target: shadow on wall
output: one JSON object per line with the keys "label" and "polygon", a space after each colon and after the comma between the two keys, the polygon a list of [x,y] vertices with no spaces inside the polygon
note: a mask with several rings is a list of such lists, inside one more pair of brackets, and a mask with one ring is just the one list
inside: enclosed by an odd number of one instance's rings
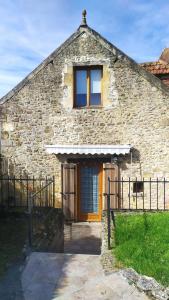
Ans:
{"label": "shadow on wall", "polygon": [[131,149],[132,153],[128,154],[124,155],[126,156],[120,155],[119,156],[119,163],[120,169],[125,171],[126,170],[128,169],[127,165],[132,165],[130,164],[137,165],[137,169],[138,167],[140,171],[140,176],[142,173],[142,168],[140,160],[140,153],[138,149],[134,148]]}
{"label": "shadow on wall", "polygon": [[[34,177],[33,168],[30,168],[31,172],[25,168],[29,166],[24,166],[20,164],[15,165],[15,160],[1,155],[0,164],[0,207],[4,206],[6,208],[9,206],[27,206],[28,193],[32,193],[37,192],[42,188],[43,188],[48,181],[55,179],[55,182],[59,182],[60,178],[58,174],[54,172],[46,174],[45,171],[40,163],[39,166],[34,167],[36,175]],[[54,198],[54,202],[55,207],[60,207],[60,203],[58,200],[60,197],[60,189],[59,192],[55,183],[55,195],[52,189],[52,185],[48,186],[47,191],[44,190],[36,196],[35,201],[36,205],[45,205],[50,206],[54,204],[52,198]],[[9,182],[7,182],[7,178],[10,178]]]}
{"label": "shadow on wall", "polygon": [[[53,189],[53,184],[50,178],[37,178],[25,176],[24,177],[18,176],[19,177],[13,176],[4,175],[0,177],[0,207],[6,209],[10,208],[11,207],[23,207],[27,208],[28,207],[29,199],[30,195],[31,195],[37,192],[37,194],[33,199],[33,205],[38,206],[53,207],[55,206],[54,199],[53,194],[54,196]],[[50,183],[51,182],[46,188],[45,187],[46,184]],[[39,190],[43,189],[41,192]]]}
{"label": "shadow on wall", "polygon": [[[111,162],[112,159],[117,158],[121,164],[123,170],[126,170],[127,168],[126,164],[131,164],[131,154],[121,155],[123,154],[117,155],[80,155],[72,154],[71,157],[67,154],[63,155],[56,155],[57,158],[60,162],[61,163],[69,162],[74,163],[78,163],[82,161],[86,161],[95,160],[99,162],[106,163]],[[139,150],[135,148],[131,148],[132,154],[132,162],[133,164],[140,163],[140,154]]]}
{"label": "shadow on wall", "polygon": [[43,178],[40,174],[39,177],[31,176],[24,171],[21,173],[15,173],[14,165],[9,162],[9,160],[1,156],[0,163],[0,207],[7,209],[11,207],[28,207],[29,196],[43,189],[42,191],[37,194],[33,199],[33,204],[36,206],[42,206],[53,207],[55,206],[54,199],[54,186],[51,182],[47,188],[42,189],[49,183],[55,179],[48,176],[44,176]]}

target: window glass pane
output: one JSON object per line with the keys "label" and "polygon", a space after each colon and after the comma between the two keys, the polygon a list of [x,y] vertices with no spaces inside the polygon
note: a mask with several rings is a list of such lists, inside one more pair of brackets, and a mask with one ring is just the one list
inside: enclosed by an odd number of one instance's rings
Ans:
{"label": "window glass pane", "polygon": [[97,167],[82,167],[80,170],[80,196],[81,212],[84,213],[97,213],[99,208],[98,202],[99,188],[99,182],[98,178],[99,174],[99,168]]}
{"label": "window glass pane", "polygon": [[100,69],[96,70],[98,69],[94,70],[91,70],[90,75],[91,88],[90,95],[90,105],[100,105],[101,103],[101,71]]}
{"label": "window glass pane", "polygon": [[86,106],[87,102],[87,71],[85,70],[79,70],[77,71],[76,72],[76,106],[80,107],[82,106]]}

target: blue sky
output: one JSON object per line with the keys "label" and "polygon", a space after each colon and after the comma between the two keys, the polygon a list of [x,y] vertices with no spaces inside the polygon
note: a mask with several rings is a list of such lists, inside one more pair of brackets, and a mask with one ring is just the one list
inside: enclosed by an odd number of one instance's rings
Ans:
{"label": "blue sky", "polygon": [[98,0],[18,0],[0,0],[0,97],[4,95],[11,89],[29,73],[56,48],[77,29],[81,21],[81,12],[85,7],[87,11],[87,21],[89,26],[93,28],[119,48],[138,62],[150,61],[158,59],[162,49],[169,46],[169,0],[108,0],[104,1]]}

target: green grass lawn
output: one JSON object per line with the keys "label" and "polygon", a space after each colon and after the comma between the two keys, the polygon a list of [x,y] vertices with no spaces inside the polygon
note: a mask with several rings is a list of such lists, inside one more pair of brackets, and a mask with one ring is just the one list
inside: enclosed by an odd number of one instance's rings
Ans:
{"label": "green grass lawn", "polygon": [[117,260],[117,264],[125,266],[134,268],[138,273],[153,277],[158,281],[164,285],[169,287],[169,213],[165,212],[165,213],[148,213],[133,215],[117,215],[116,218],[115,243],[115,247],[113,251],[115,254]]}
{"label": "green grass lawn", "polygon": [[4,216],[0,216],[0,275],[1,277],[8,266],[8,265],[14,262],[21,255],[23,246],[27,236],[27,224],[26,220],[22,217],[14,215],[11,214],[11,215],[3,217]]}

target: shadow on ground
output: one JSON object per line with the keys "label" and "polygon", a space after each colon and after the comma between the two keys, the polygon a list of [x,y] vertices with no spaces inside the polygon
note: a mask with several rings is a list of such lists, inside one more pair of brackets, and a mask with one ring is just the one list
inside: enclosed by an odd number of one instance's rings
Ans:
{"label": "shadow on ground", "polygon": [[99,255],[101,252],[101,224],[99,223],[71,223],[73,224],[69,224],[65,225],[64,232],[64,252],[66,253],[79,254],[88,254]]}
{"label": "shadow on ground", "polygon": [[24,300],[22,289],[21,280],[21,270],[23,261],[17,261],[17,262],[11,265],[8,269],[4,276],[1,278],[0,283],[0,299],[3,300]]}
{"label": "shadow on ground", "polygon": [[82,287],[88,278],[97,276],[101,270],[101,266],[99,263],[99,256],[101,249],[101,224],[91,223],[72,223],[74,224],[65,225],[64,234],[64,253],[41,253],[33,252],[31,255],[22,276],[22,285],[24,292],[25,300],[48,300],[57,299],[61,297],[64,299],[69,299],[69,294]]}

